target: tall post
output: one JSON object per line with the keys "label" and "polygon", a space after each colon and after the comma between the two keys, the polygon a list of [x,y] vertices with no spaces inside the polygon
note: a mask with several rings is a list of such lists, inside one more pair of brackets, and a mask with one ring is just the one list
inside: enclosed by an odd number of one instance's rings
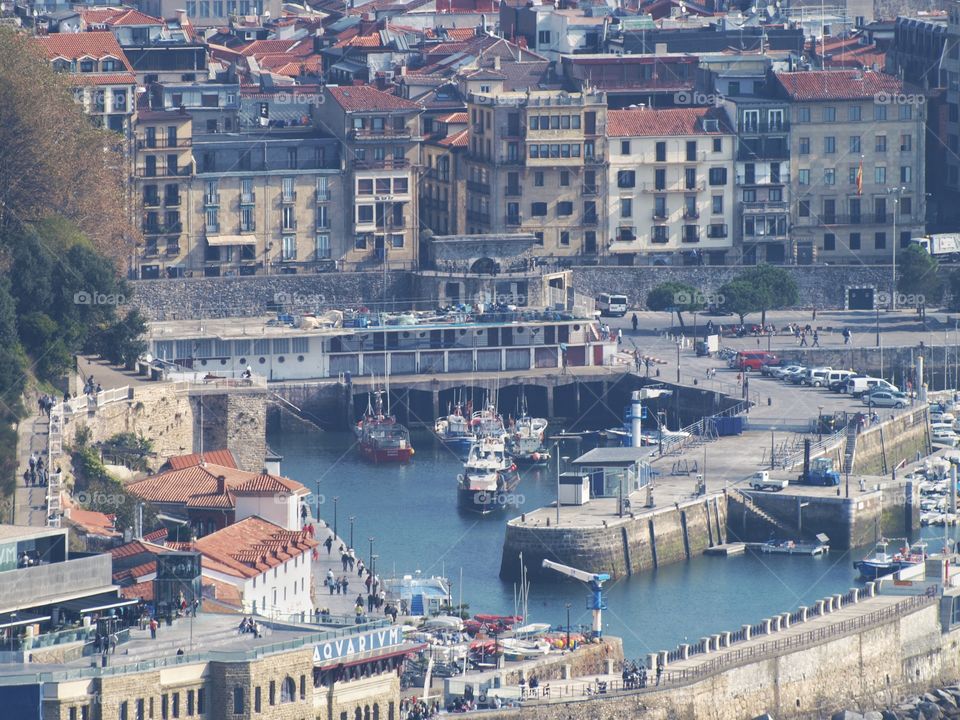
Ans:
{"label": "tall post", "polygon": [[350,549],[354,547],[354,526],[355,516],[349,516],[350,528],[349,545]]}
{"label": "tall post", "polygon": [[339,541],[338,528],[338,503],[339,497],[334,495],[333,499],[334,509],[334,535]]}
{"label": "tall post", "polygon": [[371,568],[373,565],[373,552],[375,537],[369,537],[369,552],[370,562],[369,564]]}
{"label": "tall post", "polygon": [[316,481],[317,491],[315,500],[316,510],[316,519],[319,520],[320,516],[320,499],[321,495],[320,490],[320,478],[318,477]]}
{"label": "tall post", "polygon": [[950,513],[956,513],[957,509],[957,464],[951,464],[950,475]]}
{"label": "tall post", "polygon": [[681,345],[678,339],[677,346],[677,383],[679,384],[681,380],[680,373],[680,357]]}
{"label": "tall post", "polygon": [[557,446],[557,457],[556,480],[556,525],[559,526],[560,522],[560,489],[561,459],[559,449],[559,440]]}
{"label": "tall post", "polygon": [[775,431],[771,428],[771,435],[770,458],[770,468],[771,470],[775,469],[774,455],[775,453]]}
{"label": "tall post", "polygon": [[566,650],[570,650],[570,614],[571,604],[566,602],[566,612],[567,616],[566,631],[566,641],[565,646]]}
{"label": "tall post", "polygon": [[896,272],[897,236],[897,230],[896,225],[897,221],[898,197],[894,198],[893,228],[892,249],[892,277],[891,300],[891,310],[896,310]]}

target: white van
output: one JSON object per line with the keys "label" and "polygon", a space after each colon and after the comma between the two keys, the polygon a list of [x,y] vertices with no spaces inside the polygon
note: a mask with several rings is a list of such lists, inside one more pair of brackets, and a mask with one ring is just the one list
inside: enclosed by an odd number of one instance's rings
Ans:
{"label": "white van", "polygon": [[602,293],[598,296],[597,303],[597,308],[600,312],[602,316],[615,317],[621,317],[626,314],[628,307],[628,300],[626,296],[606,293]]}
{"label": "white van", "polygon": [[865,393],[875,388],[880,388],[886,390],[899,391],[898,388],[885,380],[873,377],[865,376],[861,377],[853,377],[848,380],[844,392],[852,395],[858,398]]}
{"label": "white van", "polygon": [[815,367],[807,369],[804,377],[801,383],[813,387],[820,387],[828,384],[827,377],[832,368],[828,367]]}
{"label": "white van", "polygon": [[831,388],[836,383],[844,382],[856,373],[850,370],[832,370],[827,373],[825,382],[822,384],[826,387]]}

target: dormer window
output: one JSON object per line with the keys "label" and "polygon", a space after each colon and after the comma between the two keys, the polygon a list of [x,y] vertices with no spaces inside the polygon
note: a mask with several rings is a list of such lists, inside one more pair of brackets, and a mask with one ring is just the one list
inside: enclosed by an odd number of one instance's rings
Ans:
{"label": "dormer window", "polygon": [[106,72],[110,72],[115,71],[119,69],[119,65],[117,61],[113,59],[104,59],[101,64],[102,71]]}
{"label": "dormer window", "polygon": [[80,60],[79,66],[80,72],[86,73],[90,72],[94,72],[95,68],[95,64],[93,60]]}

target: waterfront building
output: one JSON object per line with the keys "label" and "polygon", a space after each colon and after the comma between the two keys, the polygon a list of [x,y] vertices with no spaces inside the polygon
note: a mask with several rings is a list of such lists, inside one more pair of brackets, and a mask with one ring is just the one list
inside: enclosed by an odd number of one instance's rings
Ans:
{"label": "waterfront building", "polygon": [[634,105],[655,108],[696,104],[696,94],[706,94],[707,88],[703,82],[703,73],[699,72],[699,57],[693,54],[671,54],[643,55],[579,54],[562,56],[560,72],[564,86],[569,90],[580,92],[588,89],[605,94],[608,110],[629,108]]}
{"label": "waterfront building", "polygon": [[593,306],[574,312],[507,310],[476,314],[457,312],[420,319],[408,314],[401,323],[397,317],[373,317],[355,327],[322,327],[310,320],[297,327],[239,319],[206,321],[196,326],[176,321],[152,323],[147,335],[153,357],[198,372],[212,372],[238,378],[249,365],[256,374],[273,381],[337,378],[347,373],[356,376],[408,375],[537,370],[559,370],[563,367],[610,366],[617,349],[615,338],[603,336],[592,316]]}
{"label": "waterfront building", "polygon": [[723,107],[693,107],[689,108],[617,110],[607,114],[610,157],[608,166],[610,254],[616,255],[620,264],[632,264],[637,256],[653,264],[725,264],[733,247],[734,189],[733,164],[736,138]]}
{"label": "waterfront building", "polygon": [[466,234],[534,233],[538,240],[537,255],[558,256],[596,255],[600,249],[604,227],[604,167],[606,160],[606,101],[603,93],[567,93],[560,90],[530,90],[526,92],[472,93],[468,96],[469,138],[466,159]]}
{"label": "waterfront building", "polygon": [[332,137],[343,147],[342,167],[343,199],[337,206],[346,209],[344,232],[334,235],[344,245],[335,249],[334,256],[343,259],[344,266],[353,268],[370,267],[393,269],[413,268],[417,261],[420,224],[417,203],[421,145],[420,108],[416,103],[369,86],[325,86],[319,103],[313,109],[313,119],[319,130]]}
{"label": "waterfront building", "polygon": [[879,72],[855,70],[776,73],[780,96],[790,102],[790,188],[792,240],[798,262],[887,262],[893,253],[908,246],[911,238],[924,234],[925,187],[923,168],[926,108],[923,96],[907,87],[899,78]]}
{"label": "waterfront building", "polygon": [[[425,172],[419,194],[420,214],[423,225],[437,235],[453,235],[466,224],[466,180],[464,176],[464,157],[469,143],[468,118],[467,112],[455,112],[440,116],[433,121],[434,132],[423,144]],[[421,264],[425,261],[421,254]]]}
{"label": "waterfront building", "polygon": [[201,456],[195,463],[184,466],[178,464],[170,469],[128,484],[127,489],[132,495],[152,505],[169,520],[187,525],[194,536],[202,537],[249,517],[256,516],[276,524],[286,530],[300,530],[300,507],[309,491],[299,482],[264,472],[256,473],[238,469],[234,466],[222,466],[207,461]]}

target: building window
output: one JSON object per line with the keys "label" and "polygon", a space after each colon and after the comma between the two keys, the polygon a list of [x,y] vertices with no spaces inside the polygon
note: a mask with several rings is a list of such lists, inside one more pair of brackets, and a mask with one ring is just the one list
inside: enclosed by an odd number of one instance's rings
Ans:
{"label": "building window", "polygon": [[861,153],[861,140],[860,136],[850,136],[849,141],[849,151],[852,153]]}
{"label": "building window", "polygon": [[875,232],[875,249],[882,250],[886,248],[886,233],[882,231]]}
{"label": "building window", "polygon": [[543,202],[536,202],[531,204],[531,215],[535,217],[545,217],[547,214],[547,203]]}
{"label": "building window", "polygon": [[374,206],[370,205],[359,205],[357,208],[357,224],[370,224],[374,222]]}
{"label": "building window", "polygon": [[330,235],[326,234],[317,234],[315,238],[315,254],[317,259],[327,259],[331,257]]}
{"label": "building window", "polygon": [[826,136],[824,139],[824,153],[828,154],[832,154],[836,152],[836,142],[835,137],[831,136]]}
{"label": "building window", "polygon": [[885,135],[877,135],[875,139],[875,151],[878,153],[885,153],[887,150],[887,139]]}
{"label": "building window", "polygon": [[810,169],[798,169],[798,184],[801,186],[808,186],[810,183]]}
{"label": "building window", "polygon": [[631,144],[630,140],[621,140],[620,145],[620,155],[631,155]]}
{"label": "building window", "polygon": [[899,118],[901,121],[912,120],[912,105],[904,103],[899,106]]}
{"label": "building window", "polygon": [[756,201],[756,189],[744,189],[742,198],[743,202],[751,203]]}
{"label": "building window", "polygon": [[666,169],[655,169],[655,190],[666,190]]}
{"label": "building window", "polygon": [[712,214],[723,214],[723,199],[724,199],[722,195],[712,195]]}
{"label": "building window", "polygon": [[620,201],[620,214],[621,218],[628,218],[632,217],[632,200],[628,198],[622,198]]}
{"label": "building window", "polygon": [[810,152],[810,137],[800,137],[798,143],[798,151],[800,155],[808,155]]}
{"label": "building window", "polygon": [[768,200],[771,202],[782,202],[783,198],[783,192],[781,188],[771,188],[768,192]]}
{"label": "building window", "polygon": [[551,35],[550,31],[546,30],[540,30],[538,33],[538,46],[546,45],[550,45],[550,39]]}
{"label": "building window", "polygon": [[557,216],[569,216],[573,214],[573,202],[569,201],[562,201],[557,203]]}
{"label": "building window", "polygon": [[835,185],[835,168],[824,168],[824,185]]}
{"label": "building window", "polygon": [[825,251],[835,251],[835,235],[831,233],[824,234],[823,249]]}
{"label": "building window", "polygon": [[619,188],[635,188],[635,171],[631,170],[622,170],[617,172],[617,184]]}
{"label": "building window", "polygon": [[233,714],[242,714],[244,711],[244,697],[243,688],[237,685],[233,690]]}
{"label": "building window", "polygon": [[329,210],[328,206],[324,205],[317,206],[316,227],[319,229],[325,229],[330,227]]}
{"label": "building window", "polygon": [[810,217],[810,200],[799,200],[798,203],[798,217]]}
{"label": "building window", "polygon": [[908,134],[902,134],[900,137],[900,148],[901,152],[908,152],[912,150],[912,135]]}
{"label": "building window", "polygon": [[721,186],[727,184],[727,168],[710,168],[709,173],[709,183],[713,186]]}
{"label": "building window", "polygon": [[560,246],[570,246],[570,233],[567,231],[560,231]]}
{"label": "building window", "polygon": [[887,118],[887,106],[879,103],[874,105],[874,121],[885,121]]}
{"label": "building window", "polygon": [[262,690],[260,686],[256,686],[254,690],[254,712],[262,712]]}
{"label": "building window", "polygon": [[848,121],[861,121],[861,106],[857,105],[852,105],[848,107]]}
{"label": "building window", "polygon": [[722,152],[722,138],[714,138],[712,141],[712,148],[714,153]]}
{"label": "building window", "polygon": [[655,162],[666,162],[666,142],[658,141],[655,147]]}
{"label": "building window", "polygon": [[544,172],[540,171],[536,171],[534,174],[534,185],[537,187],[543,187],[545,183],[544,178]]}
{"label": "building window", "polygon": [[696,141],[686,141],[686,160],[689,162],[695,162],[697,158],[697,152],[696,154],[697,146]]}
{"label": "building window", "polygon": [[848,185],[857,185],[857,177],[859,173],[859,166],[850,166],[848,169]]}
{"label": "building window", "polygon": [[559,185],[562,187],[570,185],[570,172],[565,170],[560,172],[559,181]]}
{"label": "building window", "polygon": [[836,108],[828,106],[822,109],[822,121],[825,122],[831,122],[831,123],[836,121]]}
{"label": "building window", "polygon": [[900,200],[899,207],[899,212],[901,217],[908,218],[912,215],[912,198],[908,197],[904,197]]}
{"label": "building window", "polygon": [[282,230],[296,230],[296,211],[294,207],[288,206],[282,207]]}
{"label": "building window", "polygon": [[395,249],[400,249],[404,247],[404,235],[401,233],[394,233],[389,236],[391,247]]}
{"label": "building window", "polygon": [[296,687],[294,679],[288,676],[283,681],[281,687],[281,692],[280,703],[288,703],[295,702],[296,698]]}
{"label": "building window", "polygon": [[912,181],[912,171],[911,166],[900,166],[900,183],[908,183]]}
{"label": "building window", "polygon": [[861,250],[861,238],[860,233],[851,233],[849,237],[849,250]]}
{"label": "building window", "polygon": [[297,256],[297,251],[296,236],[284,235],[282,238],[282,259],[286,261],[295,260]]}
{"label": "building window", "polygon": [[876,166],[875,169],[875,184],[882,185],[886,184],[886,168],[883,166]]}
{"label": "building window", "polygon": [[797,123],[806,123],[810,122],[810,107],[801,107],[797,109]]}

